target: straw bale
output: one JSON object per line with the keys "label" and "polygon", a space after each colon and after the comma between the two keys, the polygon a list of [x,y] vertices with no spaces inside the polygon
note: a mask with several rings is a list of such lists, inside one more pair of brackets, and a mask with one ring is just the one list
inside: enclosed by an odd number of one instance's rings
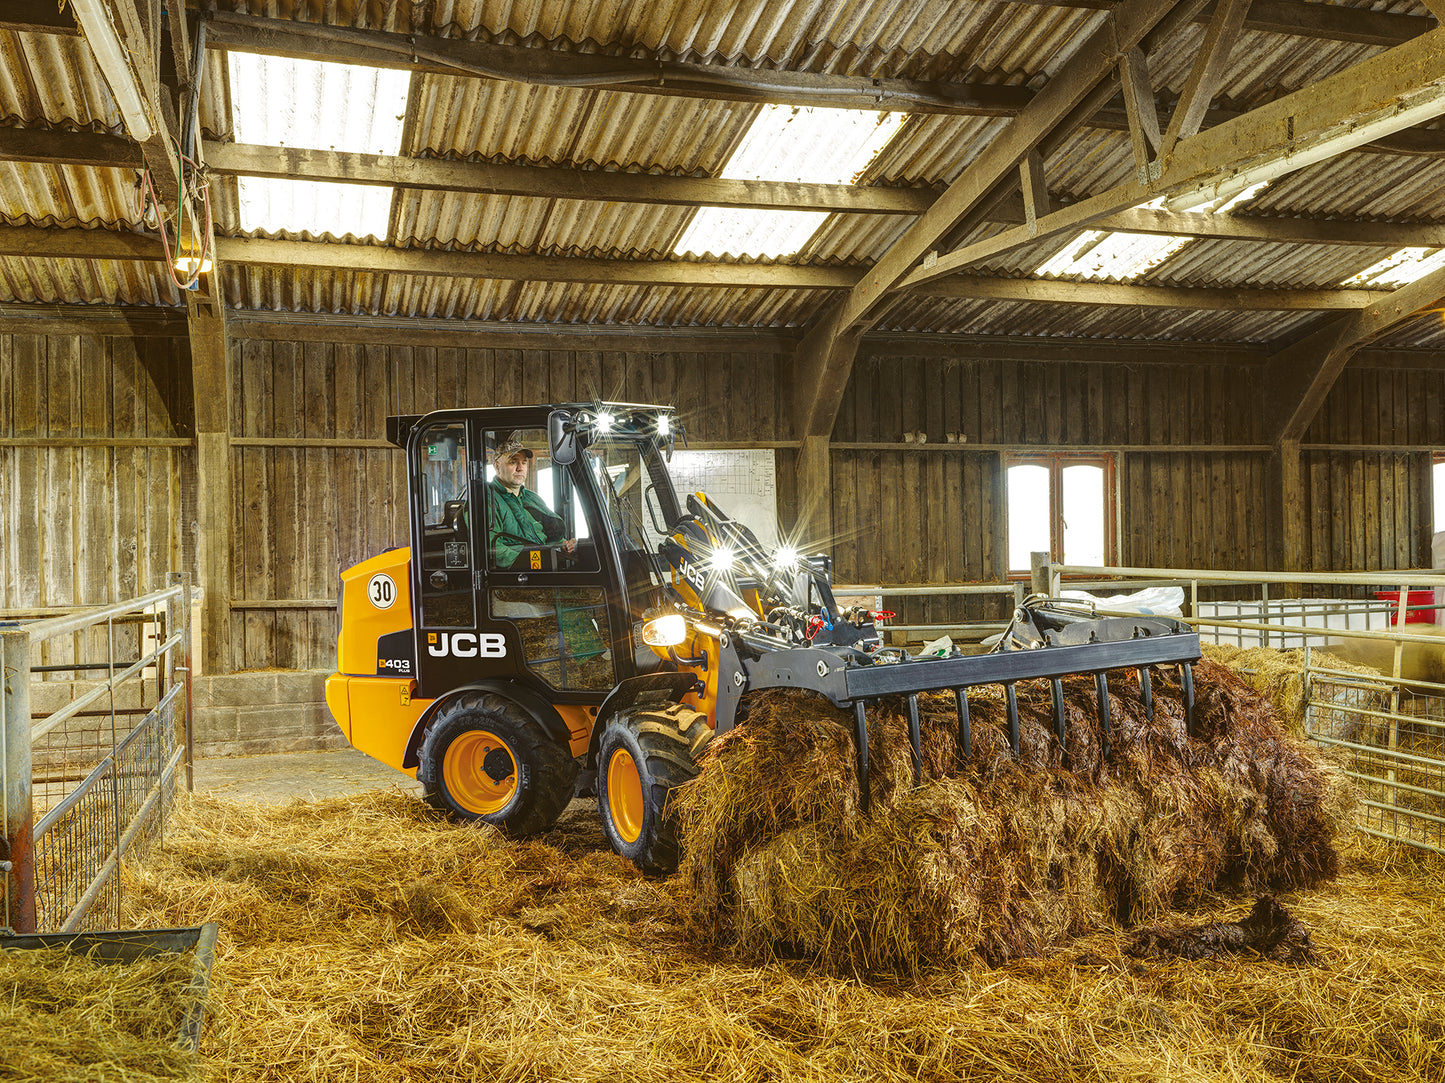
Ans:
{"label": "straw bale", "polygon": [[0,950],[0,1079],[68,1083],[118,1081],[138,1083],[195,1078],[195,1057],[176,1043],[179,1027],[193,1001],[191,955],[170,953],[126,963],[108,963],[60,948]]}
{"label": "straw bale", "polygon": [[[1265,647],[1244,648],[1225,644],[1204,644],[1205,657],[1235,669],[1253,688],[1271,698],[1277,719],[1293,736],[1304,737],[1306,730],[1306,704],[1304,684],[1306,653],[1303,649],[1282,650]],[[1312,665],[1377,680],[1381,673],[1368,665],[1349,659],[1344,652],[1333,647],[1329,651],[1312,649],[1309,656]],[[1372,706],[1383,706],[1383,697],[1377,697]]]}
{"label": "straw bale", "polygon": [[746,723],[711,743],[702,774],[674,796],[684,835],[683,873],[697,900],[696,923],[702,937],[744,955],[801,954],[842,970],[913,969],[976,957],[994,964],[1034,953],[1108,924],[1132,924],[1215,889],[1250,891],[1316,884],[1337,873],[1336,842],[1352,811],[1344,779],[1308,747],[1281,732],[1266,701],[1226,668],[1206,661],[1196,667],[1196,735],[1188,739],[1178,679],[1171,671],[1154,671],[1155,713],[1147,717],[1133,673],[1110,678],[1111,752],[1105,757],[1092,676],[1065,679],[1066,749],[1055,738],[1049,683],[1019,684],[1020,755],[1009,753],[1002,691],[984,688],[971,692],[972,756],[961,763],[952,693],[920,696],[924,784],[915,788],[902,703],[886,701],[870,714],[870,816],[860,814],[849,715],[802,691],[771,692],[751,697]]}
{"label": "straw bale", "polygon": [[[595,811],[575,805],[544,838],[526,844],[437,817],[413,798],[383,793],[351,799],[251,807],[199,795],[180,803],[166,845],[131,872],[127,925],[192,925],[211,917],[246,919],[222,930],[213,976],[213,1009],[203,1041],[208,1079],[221,1083],[479,1083],[505,1080],[652,1083],[699,1079],[833,1083],[980,1079],[1062,1083],[1275,1080],[1438,1083],[1445,1066],[1445,860],[1352,839],[1340,879],[1280,896],[1317,942],[1323,965],[1300,969],[1251,958],[1195,962],[1136,960],[1123,953],[1128,936],[1109,929],[998,968],[946,968],[865,981],[794,961],[744,961],[698,948],[687,927],[694,904],[681,877],[649,881],[623,860],[596,851]],[[456,887],[473,931],[438,930],[398,921],[385,884],[403,877]],[[248,857],[280,850],[310,855],[312,900],[369,897],[376,905],[338,921],[311,920],[299,899],[276,892],[276,863]],[[1208,893],[1193,908],[1159,916],[1172,923],[1232,919],[1239,902]],[[567,919],[528,927],[542,911],[566,912]],[[212,855],[205,863],[188,860],[198,847]],[[251,900],[232,910],[227,893]]]}

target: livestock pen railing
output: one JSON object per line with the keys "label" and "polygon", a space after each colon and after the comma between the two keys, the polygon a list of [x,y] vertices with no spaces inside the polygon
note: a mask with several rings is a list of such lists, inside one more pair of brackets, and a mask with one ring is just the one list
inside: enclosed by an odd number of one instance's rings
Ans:
{"label": "livestock pen railing", "polygon": [[[1086,567],[1048,564],[1044,586],[1050,594],[1085,583],[1119,594],[1144,581],[1172,583],[1184,589],[1183,614],[1199,631],[1203,642],[1248,649],[1263,647],[1292,651],[1285,668],[1299,675],[1304,736],[1332,752],[1355,786],[1359,799],[1358,827],[1364,832],[1445,854],[1445,641],[1435,623],[1413,623],[1412,616],[1434,622],[1437,597],[1445,597],[1445,573],[1415,570],[1338,573],[1205,571],[1192,569]],[[1258,592],[1259,597],[1230,602],[1200,601],[1200,588],[1227,583]],[[1301,597],[1306,591],[1323,589],[1335,593],[1388,586],[1394,597],[1387,605],[1372,597]],[[1246,668],[1276,665],[1271,657],[1245,654],[1232,661]]]}
{"label": "livestock pen railing", "polygon": [[121,861],[129,854],[143,853],[159,838],[181,766],[190,787],[192,741],[190,587],[178,576],[171,587],[126,601],[33,621],[0,623],[4,679],[0,705],[0,768],[4,783],[3,844],[0,860],[6,887],[0,923],[23,932],[114,928],[120,923]]}

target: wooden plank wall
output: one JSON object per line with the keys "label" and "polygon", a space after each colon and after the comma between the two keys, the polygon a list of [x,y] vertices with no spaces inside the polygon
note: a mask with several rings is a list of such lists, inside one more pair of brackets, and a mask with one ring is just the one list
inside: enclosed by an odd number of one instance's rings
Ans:
{"label": "wooden plank wall", "polygon": [[[1231,568],[1268,567],[1269,467],[1259,369],[1249,364],[1113,361],[1045,362],[949,357],[946,350],[864,346],[834,434],[832,506],[839,581],[954,583],[1002,578],[1004,557],[1002,452],[1014,448],[1107,448],[1118,452],[1122,561],[1141,565]],[[233,617],[230,631],[237,668],[326,666],[334,653],[334,594],[340,569],[405,539],[400,458],[382,441],[385,416],[449,406],[603,397],[674,402],[694,442],[766,447],[789,435],[788,357],[780,347],[714,351],[633,342],[610,349],[528,349],[488,345],[481,334],[445,337],[462,345],[310,340],[276,327],[233,340]],[[161,586],[172,569],[194,570],[187,505],[195,485],[184,338],[47,320],[0,326],[0,609],[34,609],[120,599]],[[1308,569],[1390,568],[1428,563],[1431,522],[1430,451],[1445,446],[1445,373],[1363,364],[1349,366],[1304,440]],[[977,601],[921,605],[909,616],[937,623],[994,615],[998,609]],[[780,508],[785,521],[793,502],[792,450],[778,451]],[[78,644],[57,644],[46,662],[70,661]],[[903,434],[921,432],[927,443],[906,443]]]}
{"label": "wooden plank wall", "polygon": [[[118,601],[167,586],[169,573],[183,567],[181,523],[189,442],[179,437],[173,418],[181,400],[183,359],[175,338],[103,334],[0,332],[0,509],[0,610],[27,611]],[[51,640],[34,662],[47,665],[75,661],[86,645],[77,640]]]}
{"label": "wooden plank wall", "polygon": [[[973,359],[875,349],[860,354],[835,427],[832,461],[836,572],[839,581],[929,583],[1001,580],[1005,575],[1003,455],[1010,450],[1111,450],[1118,456],[1119,560],[1124,565],[1257,570],[1273,566],[1266,531],[1272,499],[1261,369],[1252,364],[1129,362],[1038,362]],[[1445,381],[1436,371],[1349,368],[1306,438],[1304,456],[1308,531],[1305,567],[1313,571],[1428,565],[1431,510],[1428,444],[1445,444],[1439,404]],[[910,622],[941,623],[1000,615],[1004,604],[915,602],[905,607]]]}
{"label": "wooden plank wall", "polygon": [[232,657],[237,668],[327,666],[334,660],[335,619],[334,600],[341,570],[392,545],[406,544],[405,482],[400,455],[383,442],[385,416],[454,407],[608,398],[676,404],[691,441],[769,445],[786,426],[787,407],[774,354],[678,351],[525,349],[450,346],[368,345],[246,337],[233,343],[235,420]]}

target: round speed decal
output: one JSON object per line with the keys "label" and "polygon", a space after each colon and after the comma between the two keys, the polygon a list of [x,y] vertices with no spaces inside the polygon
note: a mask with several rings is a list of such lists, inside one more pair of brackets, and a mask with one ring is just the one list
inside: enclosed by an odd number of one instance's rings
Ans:
{"label": "round speed decal", "polygon": [[390,576],[384,573],[376,573],[369,581],[367,591],[369,599],[375,608],[383,610],[390,608],[396,600],[397,594],[395,582]]}

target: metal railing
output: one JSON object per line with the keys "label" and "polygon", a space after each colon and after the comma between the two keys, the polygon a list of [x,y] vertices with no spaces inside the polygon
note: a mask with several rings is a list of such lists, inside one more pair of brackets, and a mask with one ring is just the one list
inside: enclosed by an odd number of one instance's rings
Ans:
{"label": "metal railing", "polygon": [[[1304,695],[1304,736],[1330,752],[1357,790],[1357,827],[1367,833],[1445,854],[1445,682],[1445,642],[1438,625],[1409,623],[1411,612],[1434,619],[1435,601],[1410,605],[1411,590],[1445,591],[1445,573],[1415,570],[1338,573],[1213,572],[1200,570],[1085,567],[1051,564],[1047,566],[1049,593],[1090,576],[1116,594],[1144,581],[1175,583],[1187,589],[1185,615],[1205,640],[1239,646],[1297,650]],[[1219,605],[1199,601],[1200,587],[1225,583],[1259,589],[1259,600],[1230,603],[1257,619],[1228,619],[1219,615]],[[1297,594],[1303,588],[1376,587],[1398,583],[1398,598],[1386,604],[1372,599],[1278,597],[1285,589]],[[1331,659],[1337,656],[1372,668],[1373,672],[1342,668]]]}
{"label": "metal railing", "polygon": [[[21,932],[75,930],[118,926],[120,919],[121,862],[128,854],[145,852],[159,837],[175,791],[177,771],[184,765],[186,786],[191,787],[191,593],[188,583],[177,575],[173,586],[131,600],[26,623],[0,624],[5,683],[0,703],[0,761],[3,765],[5,910],[2,923]],[[37,664],[48,646],[60,644],[67,659],[58,665]],[[97,680],[81,678],[96,671],[105,675]],[[104,660],[75,656],[93,652]]]}

